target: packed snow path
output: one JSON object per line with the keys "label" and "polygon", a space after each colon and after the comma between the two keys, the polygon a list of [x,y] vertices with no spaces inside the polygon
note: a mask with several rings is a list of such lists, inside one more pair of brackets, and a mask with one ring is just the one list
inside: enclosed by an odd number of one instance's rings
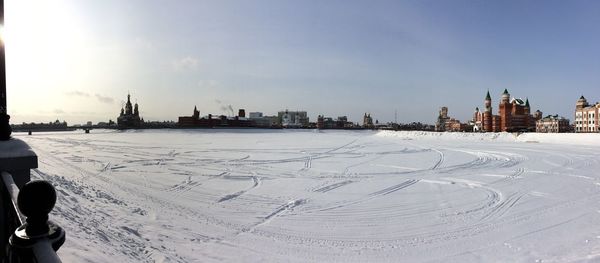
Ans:
{"label": "packed snow path", "polygon": [[32,171],[32,178],[51,181],[58,190],[57,206],[50,217],[67,230],[67,241],[58,253],[68,262],[94,261],[99,262],[263,262],[267,261],[408,262],[440,261],[447,262],[553,262],[599,260],[600,250],[600,163],[598,135],[588,135],[584,141],[571,141],[572,135],[529,135],[517,138],[510,134],[437,134],[398,132],[291,131],[229,130],[153,130],[120,132],[95,130],[90,133],[42,133],[16,136],[28,142],[39,156],[39,168]]}

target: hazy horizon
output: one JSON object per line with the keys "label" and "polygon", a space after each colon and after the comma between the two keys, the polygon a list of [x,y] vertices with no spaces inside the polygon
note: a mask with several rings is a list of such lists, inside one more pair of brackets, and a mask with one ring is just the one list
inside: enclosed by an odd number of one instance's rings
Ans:
{"label": "hazy horizon", "polygon": [[491,91],[495,113],[502,91],[506,88],[514,97],[529,98],[533,111],[540,109],[545,115],[558,114],[572,120],[576,101],[582,94],[591,102],[599,101],[600,67],[600,2],[594,1],[326,1],[144,1],[89,1],[61,0],[53,1],[5,0],[5,29],[8,109],[12,123],[65,120],[71,124],[115,120],[128,93],[139,103],[141,116],[147,120],[177,120],[177,116],[189,116],[196,105],[202,114],[227,114],[229,104],[235,110],[243,108],[248,112],[260,111],[270,116],[284,109],[307,111],[312,122],[318,114],[333,117],[345,115],[353,122],[361,122],[365,111],[381,122],[394,121],[394,112],[398,112],[398,121],[433,123],[441,106],[449,106],[449,115],[464,122],[471,118],[474,108],[482,106],[486,91]]}

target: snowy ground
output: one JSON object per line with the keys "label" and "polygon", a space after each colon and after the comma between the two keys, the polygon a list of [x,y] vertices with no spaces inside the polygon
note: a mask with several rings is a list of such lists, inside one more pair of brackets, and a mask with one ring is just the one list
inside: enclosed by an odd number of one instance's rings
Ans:
{"label": "snowy ground", "polygon": [[66,262],[220,262],[311,261],[368,262],[539,262],[600,261],[600,135],[551,135],[529,134],[517,138],[511,134],[463,134],[459,133],[307,131],[213,130],[153,130],[120,132],[93,130],[90,135],[81,132],[16,134],[35,150],[39,157],[39,168],[32,172],[33,178],[49,180],[56,186],[59,198],[51,217],[67,230],[67,241],[58,253]]}

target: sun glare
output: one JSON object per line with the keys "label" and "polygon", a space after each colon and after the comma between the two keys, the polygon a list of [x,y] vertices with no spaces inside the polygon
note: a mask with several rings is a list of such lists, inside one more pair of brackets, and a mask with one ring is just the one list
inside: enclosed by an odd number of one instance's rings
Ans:
{"label": "sun glare", "polygon": [[[7,75],[7,85],[12,98],[19,99],[26,98],[42,108],[52,107],[56,104],[64,103],[63,98],[55,94],[63,94],[62,90],[68,88],[70,80],[78,74],[79,55],[83,46],[80,40],[82,35],[80,22],[72,4],[68,4],[62,1],[8,1],[5,7],[5,29],[2,33],[6,51]],[[14,103],[10,110],[24,112],[30,111],[22,104]]]}

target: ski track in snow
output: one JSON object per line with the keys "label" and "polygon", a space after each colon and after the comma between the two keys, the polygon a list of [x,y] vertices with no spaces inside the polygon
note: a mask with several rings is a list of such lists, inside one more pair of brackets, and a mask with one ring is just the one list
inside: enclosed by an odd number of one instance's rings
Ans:
{"label": "ski track in snow", "polygon": [[58,200],[51,217],[67,230],[67,242],[58,253],[68,261],[169,262],[205,261],[209,262],[270,261],[314,262],[329,261],[360,262],[368,261],[407,262],[441,261],[462,262],[500,261],[507,262],[545,260],[574,261],[600,255],[600,222],[600,160],[594,147],[508,141],[511,137],[495,134],[478,134],[480,140],[456,138],[437,140],[443,134],[390,136],[386,133],[354,132],[271,131],[267,132],[157,131],[101,132],[97,134],[53,133],[18,137],[29,143],[39,157],[39,168],[32,171],[32,178],[49,180],[57,188]]}

